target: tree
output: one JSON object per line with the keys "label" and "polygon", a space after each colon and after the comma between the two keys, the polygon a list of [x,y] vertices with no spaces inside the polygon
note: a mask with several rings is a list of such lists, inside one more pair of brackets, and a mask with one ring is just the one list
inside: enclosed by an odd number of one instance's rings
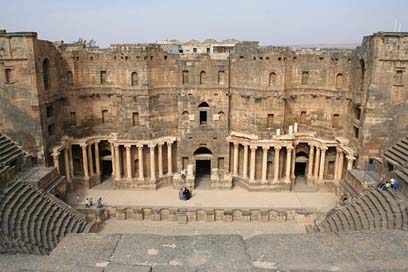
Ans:
{"label": "tree", "polygon": [[83,45],[85,47],[96,47],[96,41],[92,39],[88,40],[81,37],[78,40],[73,42],[72,44],[77,45]]}

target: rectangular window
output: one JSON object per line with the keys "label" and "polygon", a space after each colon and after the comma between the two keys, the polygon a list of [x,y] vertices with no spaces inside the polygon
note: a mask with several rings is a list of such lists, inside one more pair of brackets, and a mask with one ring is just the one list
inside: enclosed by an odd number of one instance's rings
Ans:
{"label": "rectangular window", "polygon": [[50,105],[46,107],[46,112],[47,118],[53,117],[55,114],[53,105]]}
{"label": "rectangular window", "polygon": [[76,112],[70,112],[70,123],[72,126],[76,126],[77,125],[76,118]]}
{"label": "rectangular window", "polygon": [[200,111],[200,125],[206,125],[207,123],[207,111]]}
{"label": "rectangular window", "polygon": [[274,126],[274,114],[268,114],[267,117],[267,128],[273,128]]}
{"label": "rectangular window", "polygon": [[303,71],[302,74],[302,85],[306,85],[308,84],[309,76],[309,72],[307,71]]}
{"label": "rectangular window", "polygon": [[102,110],[102,123],[104,123],[108,120],[107,119],[108,110]]}
{"label": "rectangular window", "polygon": [[12,69],[8,68],[5,69],[5,73],[6,83],[8,84],[13,83],[13,80]]}
{"label": "rectangular window", "polygon": [[182,82],[183,86],[184,84],[188,84],[189,82],[189,71],[185,70],[182,72]]}
{"label": "rectangular window", "polygon": [[223,170],[224,168],[224,158],[223,157],[219,157],[218,160],[218,168],[219,170]]}
{"label": "rectangular window", "polygon": [[354,129],[354,137],[358,139],[359,137],[359,128],[357,127],[353,127]]}
{"label": "rectangular window", "polygon": [[106,71],[100,71],[100,84],[106,84]]}
{"label": "rectangular window", "polygon": [[339,114],[333,114],[332,127],[333,128],[339,128]]}
{"label": "rectangular window", "polygon": [[355,113],[354,111],[355,115],[355,119],[356,119],[360,120],[361,112],[361,108],[357,107],[355,109]]}
{"label": "rectangular window", "polygon": [[401,70],[397,70],[394,76],[394,84],[398,85],[402,85],[403,83],[403,71]]}
{"label": "rectangular window", "polygon": [[48,126],[48,135],[51,136],[55,134],[55,124],[53,123],[49,125]]}
{"label": "rectangular window", "polygon": [[220,85],[224,85],[225,81],[225,75],[224,71],[219,71],[218,74],[218,84]]}
{"label": "rectangular window", "polygon": [[209,53],[210,53],[210,48],[206,48],[206,52]]}
{"label": "rectangular window", "polygon": [[139,126],[139,116],[138,112],[133,112],[132,117],[132,122],[133,126]]}

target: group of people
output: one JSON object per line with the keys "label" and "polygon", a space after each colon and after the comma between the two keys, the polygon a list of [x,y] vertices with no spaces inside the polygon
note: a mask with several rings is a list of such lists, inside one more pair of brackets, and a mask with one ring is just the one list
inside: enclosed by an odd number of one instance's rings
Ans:
{"label": "group of people", "polygon": [[181,200],[185,200],[185,201],[190,199],[192,195],[191,191],[188,188],[184,187],[185,188],[181,188],[179,192],[179,199]]}
{"label": "group of people", "polygon": [[[90,195],[86,198],[85,203],[85,208],[89,208],[93,206],[93,200],[91,195]],[[102,208],[103,204],[102,203],[102,197],[99,197],[97,200],[96,208]],[[77,194],[77,198],[79,197]]]}
{"label": "group of people", "polygon": [[377,185],[377,188],[382,189],[380,190],[386,191],[391,188],[395,190],[393,191],[396,191],[399,184],[399,181],[393,178],[392,177],[389,181],[387,180],[386,182],[382,181]]}

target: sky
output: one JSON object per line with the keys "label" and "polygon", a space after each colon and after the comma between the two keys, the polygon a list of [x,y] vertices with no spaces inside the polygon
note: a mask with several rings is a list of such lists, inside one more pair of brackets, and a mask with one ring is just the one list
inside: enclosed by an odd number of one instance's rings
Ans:
{"label": "sky", "polygon": [[393,31],[396,18],[401,26],[401,31],[408,31],[408,0],[282,0],[278,1],[272,0],[167,0],[110,0],[0,0],[0,29],[5,29],[9,32],[28,31],[37,32],[40,39],[69,42],[75,41],[80,37],[87,39],[94,39],[100,47],[107,47],[113,43],[128,43],[153,42],[169,39],[177,39],[183,41],[194,39],[203,40],[209,38],[220,40],[231,38],[260,41],[260,45],[304,45],[327,44],[348,44],[361,43],[362,37],[380,31]]}

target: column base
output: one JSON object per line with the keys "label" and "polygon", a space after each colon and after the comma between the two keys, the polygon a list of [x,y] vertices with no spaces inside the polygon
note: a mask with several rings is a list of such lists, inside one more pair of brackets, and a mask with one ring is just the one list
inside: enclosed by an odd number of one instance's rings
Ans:
{"label": "column base", "polygon": [[266,184],[268,182],[265,178],[265,180],[261,180],[261,184]]}

